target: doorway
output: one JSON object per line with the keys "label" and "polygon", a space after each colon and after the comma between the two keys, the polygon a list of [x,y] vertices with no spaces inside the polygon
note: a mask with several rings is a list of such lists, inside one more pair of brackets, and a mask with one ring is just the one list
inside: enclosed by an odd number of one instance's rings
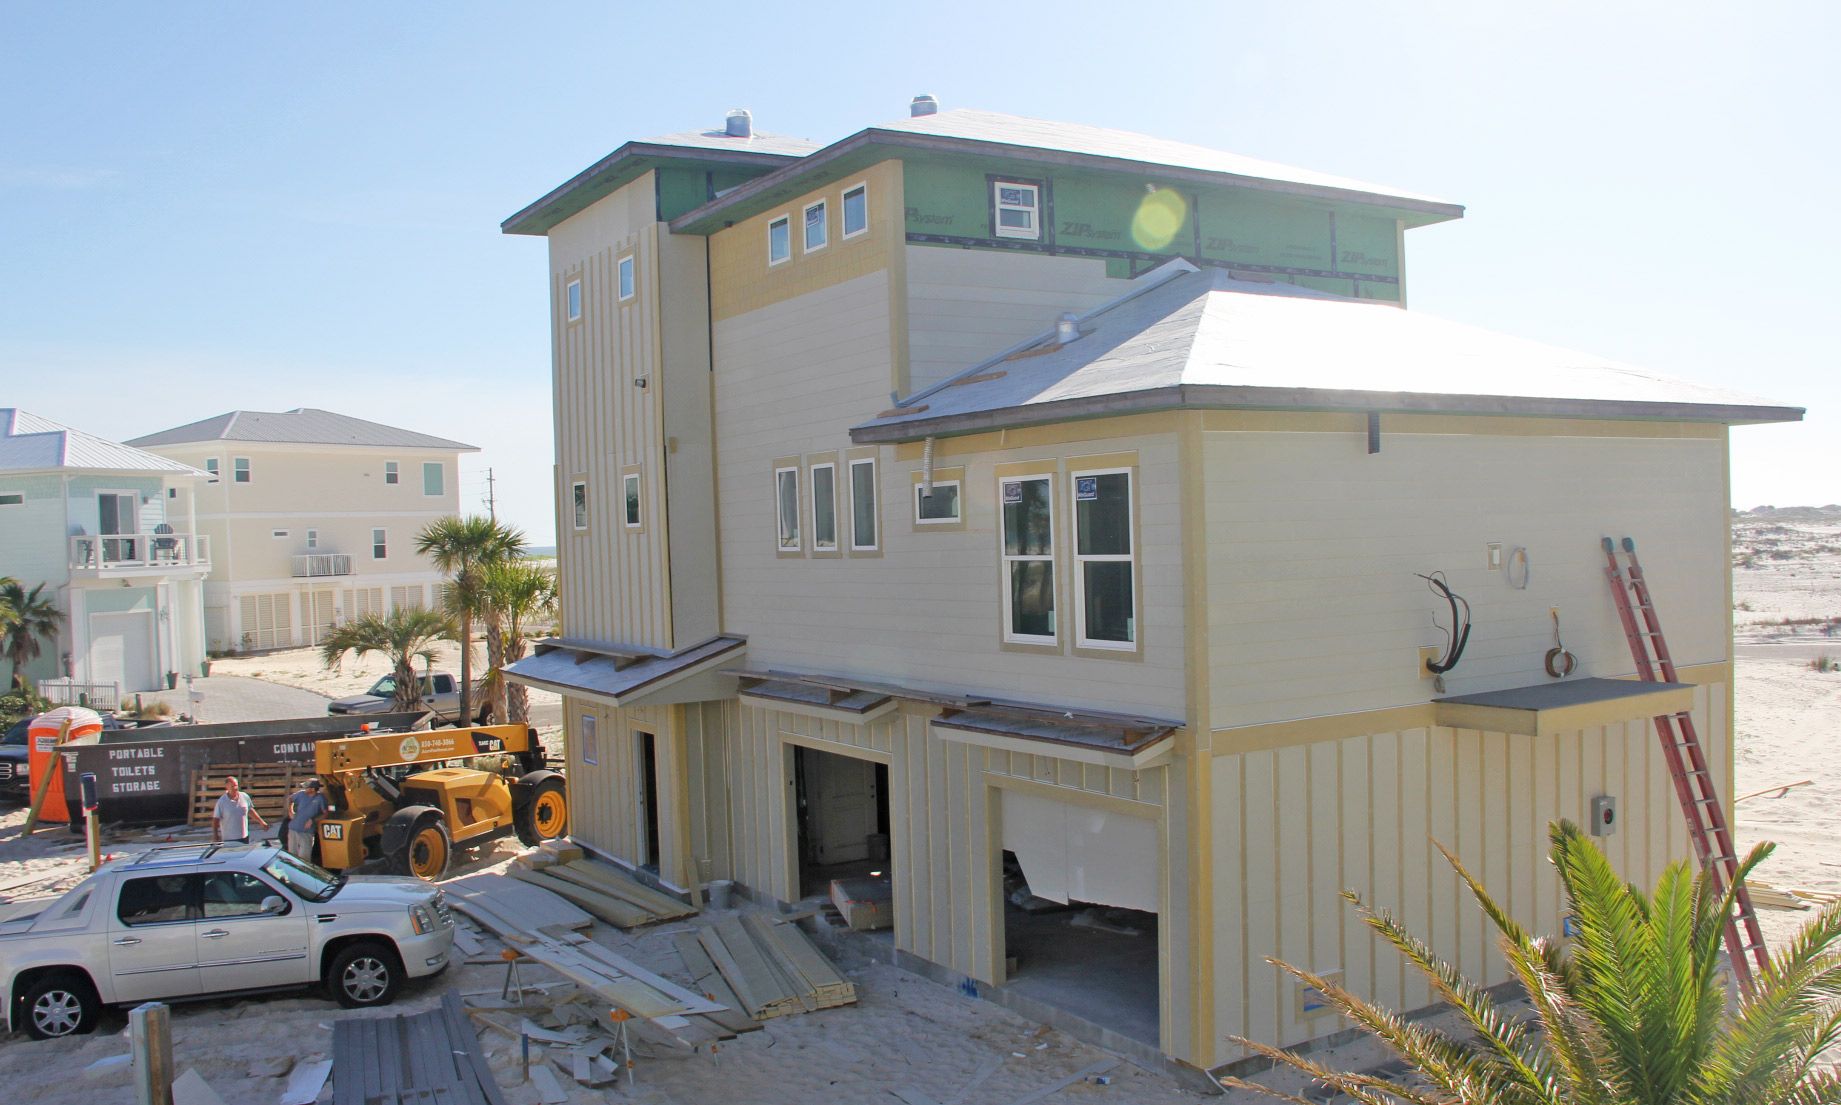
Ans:
{"label": "doorway", "polygon": [[655,735],[649,732],[635,731],[637,763],[637,785],[639,840],[638,866],[654,874],[658,873],[660,858],[660,827],[658,807],[658,785]]}
{"label": "doorway", "polygon": [[887,879],[890,847],[888,766],[877,762],[795,745],[793,749],[801,896],[829,895],[833,879],[862,877]]}

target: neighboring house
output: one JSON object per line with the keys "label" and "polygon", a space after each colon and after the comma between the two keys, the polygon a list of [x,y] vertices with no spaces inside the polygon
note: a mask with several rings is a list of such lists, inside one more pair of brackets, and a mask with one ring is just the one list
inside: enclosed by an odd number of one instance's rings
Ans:
{"label": "neighboring house", "polygon": [[41,656],[25,672],[33,681],[64,680],[105,688],[95,702],[107,706],[113,694],[165,689],[171,679],[199,673],[205,654],[202,583],[211,566],[211,542],[197,533],[193,494],[205,474],[182,463],[92,435],[15,408],[0,408],[0,575],[16,578],[27,590],[42,583],[66,616],[59,640],[41,642]]}
{"label": "neighboring house", "polygon": [[414,549],[417,535],[432,520],[459,512],[459,453],[478,451],[471,445],[323,410],[300,408],[283,412],[235,411],[135,439],[134,445],[206,471],[210,477],[198,494],[199,531],[211,537],[215,557],[204,595],[207,636],[213,651],[245,651],[317,644],[333,625],[364,614],[438,603],[445,578]]}
{"label": "neighboring house", "polygon": [[[1243,1058],[1228,1034],[1296,1045],[1345,1026],[1264,960],[1278,955],[1399,1008],[1424,1008],[1433,998],[1338,897],[1346,886],[1404,917],[1474,979],[1506,981],[1478,914],[1430,843],[1451,845],[1526,924],[1557,935],[1562,895],[1543,857],[1549,818],[1586,819],[1594,797],[1616,798],[1622,825],[1603,842],[1626,876],[1645,885],[1689,846],[1649,715],[1691,703],[1728,800],[1732,760],[1727,431],[1733,424],[1797,420],[1800,411],[1406,311],[1405,239],[1412,228],[1462,217],[1457,204],[1139,135],[968,110],[935,113],[923,99],[912,116],[821,147],[753,134],[744,114],[719,131],[631,142],[506,221],[505,232],[549,239],[563,638],[514,665],[511,677],[564,694],[575,838],[673,888],[732,878],[758,899],[798,901],[842,874],[891,878],[896,958],[915,969],[1037,1013],[1109,1045],[1208,1069]],[[1629,691],[1634,665],[1607,591],[1602,536],[1637,539],[1688,689]],[[1475,624],[1460,665],[1436,682],[1422,664],[1452,620],[1420,575],[1437,573],[1470,602]],[[1579,666],[1563,709],[1539,708],[1556,609]],[[1103,931],[1016,906],[1018,870],[1037,897],[1112,907]],[[1457,699],[1513,691],[1495,708]]]}

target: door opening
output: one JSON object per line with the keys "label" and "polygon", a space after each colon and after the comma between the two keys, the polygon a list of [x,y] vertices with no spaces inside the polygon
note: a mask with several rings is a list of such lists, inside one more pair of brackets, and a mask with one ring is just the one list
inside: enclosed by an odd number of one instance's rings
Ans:
{"label": "door opening", "polygon": [[659,868],[659,843],[660,839],[656,755],[656,743],[653,733],[635,731],[638,767],[637,794],[639,809],[639,853],[636,859],[641,867],[656,874]]}
{"label": "door opening", "polygon": [[794,761],[801,896],[831,896],[834,879],[872,879],[887,884],[890,853],[888,766],[863,759],[794,746]]}

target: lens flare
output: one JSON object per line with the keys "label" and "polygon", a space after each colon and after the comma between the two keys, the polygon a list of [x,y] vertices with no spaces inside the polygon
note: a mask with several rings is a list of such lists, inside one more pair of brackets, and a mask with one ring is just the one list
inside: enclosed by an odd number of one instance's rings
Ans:
{"label": "lens flare", "polygon": [[1187,216],[1187,204],[1181,193],[1167,188],[1154,191],[1146,195],[1134,214],[1131,226],[1132,239],[1142,250],[1157,251],[1169,246],[1181,229]]}

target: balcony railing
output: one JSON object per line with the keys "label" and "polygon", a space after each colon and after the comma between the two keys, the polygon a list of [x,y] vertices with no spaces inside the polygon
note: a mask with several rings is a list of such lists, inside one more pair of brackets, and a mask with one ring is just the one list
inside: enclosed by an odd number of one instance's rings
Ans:
{"label": "balcony railing", "polygon": [[69,538],[70,567],[72,571],[105,572],[159,570],[195,567],[209,567],[211,562],[208,537],[202,535],[174,533],[82,535]]}
{"label": "balcony railing", "polygon": [[291,576],[298,578],[305,577],[344,576],[353,575],[352,558],[347,554],[306,554],[293,556]]}

